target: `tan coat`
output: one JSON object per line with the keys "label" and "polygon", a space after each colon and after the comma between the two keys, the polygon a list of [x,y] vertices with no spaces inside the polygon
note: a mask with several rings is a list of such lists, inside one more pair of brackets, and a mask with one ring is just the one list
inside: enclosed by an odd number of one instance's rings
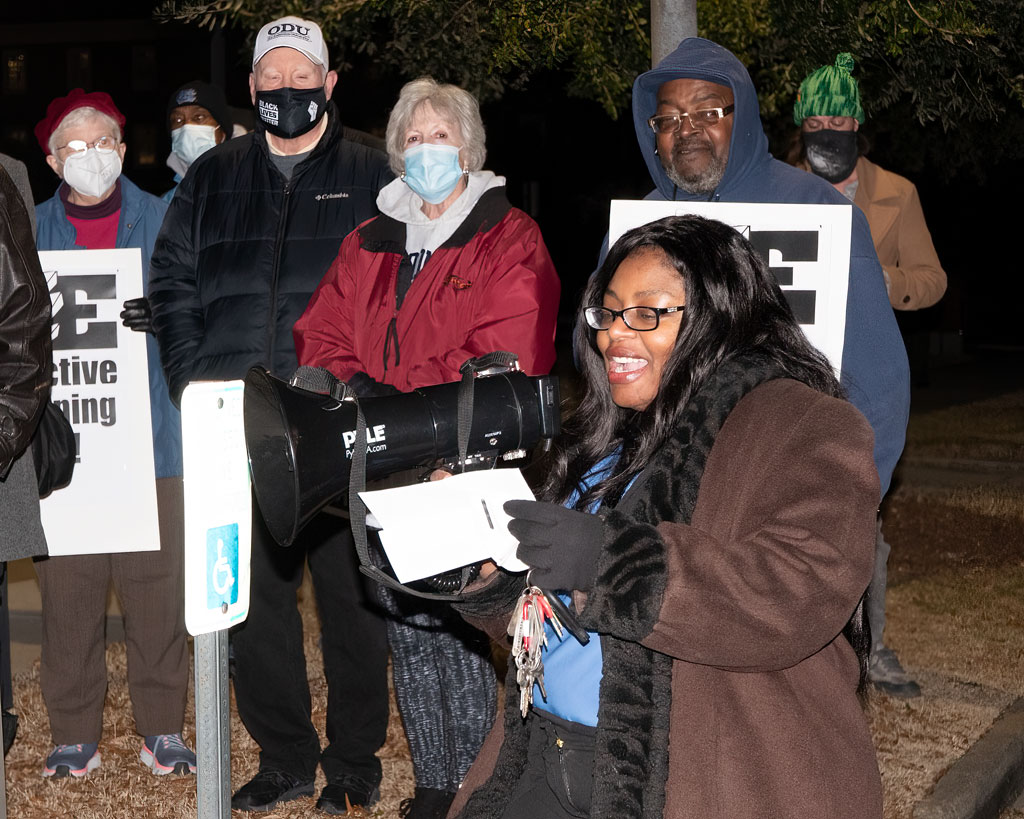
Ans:
{"label": "tan coat", "polygon": [[880,167],[861,156],[855,166],[859,183],[853,202],[865,213],[879,260],[886,274],[891,305],[897,310],[914,310],[934,305],[946,291],[947,277],[941,266],[925,221],[916,187],[907,179]]}
{"label": "tan coat", "polygon": [[[840,632],[869,581],[873,567],[878,478],[872,460],[872,431],[862,416],[848,403],[822,395],[793,380],[772,380],[757,387],[736,405],[715,439],[706,463],[690,524],[663,522],[656,527],[664,550],[665,589],[652,628],[640,643],[671,658],[671,697],[664,816],[673,819],[877,819],[883,815],[881,781],[865,716],[856,695],[859,667],[853,649]],[[449,816],[456,816],[471,793],[489,778],[504,736],[501,717],[462,787]],[[653,485],[640,480],[607,518],[626,517],[637,501],[664,504]],[[597,587],[581,610],[583,619],[608,623],[608,632],[616,631],[614,617],[588,611],[622,592]],[[614,706],[614,693],[601,690],[602,708]],[[508,616],[492,621],[499,632]],[[631,574],[644,571],[638,562]]]}

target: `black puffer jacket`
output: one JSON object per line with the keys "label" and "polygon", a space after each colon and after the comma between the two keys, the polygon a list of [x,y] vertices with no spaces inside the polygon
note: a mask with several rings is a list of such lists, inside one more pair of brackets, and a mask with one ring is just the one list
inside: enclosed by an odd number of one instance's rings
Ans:
{"label": "black puffer jacket", "polygon": [[242,378],[253,365],[262,365],[280,377],[287,377],[297,366],[292,330],[318,283],[336,256],[342,239],[362,222],[376,214],[376,194],[392,177],[385,154],[344,138],[336,107],[328,107],[328,127],[315,149],[296,167],[290,182],[273,165],[263,130],[227,141],[203,155],[190,168],[171,203],[152,256],[150,290],[155,329],[172,398],[177,403],[190,380]]}
{"label": "black puffer jacket", "polygon": [[49,394],[51,375],[51,306],[45,279],[36,250],[27,209],[17,188],[4,169],[0,167],[0,478],[5,477],[12,463],[28,446],[42,408]]}

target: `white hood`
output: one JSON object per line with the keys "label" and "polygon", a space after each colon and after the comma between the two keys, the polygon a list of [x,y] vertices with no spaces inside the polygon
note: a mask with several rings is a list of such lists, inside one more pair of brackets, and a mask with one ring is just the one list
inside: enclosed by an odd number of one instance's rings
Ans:
{"label": "white hood", "polygon": [[401,178],[396,179],[380,190],[377,199],[377,206],[382,213],[408,225],[421,225],[453,222],[457,227],[472,209],[484,192],[493,187],[501,187],[505,185],[505,178],[488,171],[478,171],[469,173],[467,187],[455,202],[437,219],[432,220],[422,212],[423,201]]}

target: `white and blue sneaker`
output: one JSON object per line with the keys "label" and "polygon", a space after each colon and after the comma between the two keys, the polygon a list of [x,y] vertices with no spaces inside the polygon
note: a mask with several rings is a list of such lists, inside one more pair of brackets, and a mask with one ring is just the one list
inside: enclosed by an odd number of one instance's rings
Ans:
{"label": "white and blue sneaker", "polygon": [[69,776],[80,778],[84,776],[101,765],[101,757],[98,751],[98,743],[86,743],[82,744],[64,744],[55,746],[46,759],[42,775],[46,777],[63,778]]}
{"label": "white and blue sneaker", "polygon": [[156,775],[178,774],[183,775],[196,773],[196,756],[184,743],[180,733],[146,736],[140,752],[140,759]]}

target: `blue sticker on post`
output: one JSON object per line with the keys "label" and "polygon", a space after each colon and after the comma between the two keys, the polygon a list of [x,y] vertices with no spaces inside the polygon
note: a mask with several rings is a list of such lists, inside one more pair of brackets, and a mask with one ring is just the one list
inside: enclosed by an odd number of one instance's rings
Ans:
{"label": "blue sticker on post", "polygon": [[207,550],[206,554],[207,584],[206,600],[208,609],[214,609],[236,603],[238,599],[238,572],[239,564],[238,551],[239,530],[238,523],[207,529]]}

